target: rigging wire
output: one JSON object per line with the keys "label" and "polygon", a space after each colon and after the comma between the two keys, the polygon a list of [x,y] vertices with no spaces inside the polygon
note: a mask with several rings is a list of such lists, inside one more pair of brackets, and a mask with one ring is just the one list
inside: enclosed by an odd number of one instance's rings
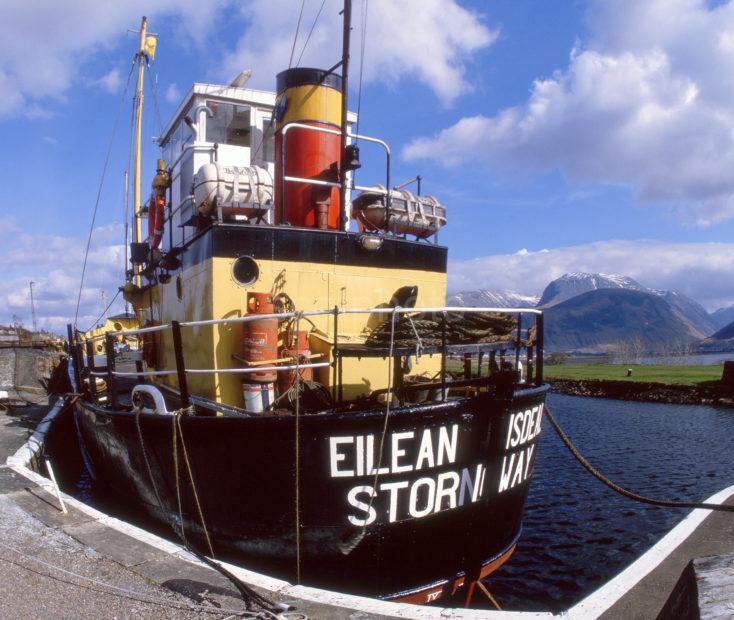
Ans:
{"label": "rigging wire", "polygon": [[292,65],[293,57],[297,41],[304,9],[305,5],[305,0],[301,0],[301,6],[298,19],[291,51],[290,56],[288,68],[290,69]]}
{"label": "rigging wire", "polygon": [[115,136],[122,110],[128,90],[135,65],[135,59],[131,65],[128,75],[124,91],[114,120],[112,133],[106,154],[99,185],[98,189],[87,241],[76,307],[74,321],[74,329],[76,329],[77,325],[82,292],[91,242],[98,209],[100,203],[104,180],[111,154]]}
{"label": "rigging wire", "polygon": [[164,129],[158,101],[157,90],[157,86],[156,82],[153,78],[149,63],[147,61],[145,64],[145,71],[149,81],[151,89],[151,93],[153,98],[154,108],[155,113],[158,124],[158,131],[160,132]]}
{"label": "rigging wire", "polygon": [[[363,73],[366,43],[367,20],[368,10],[368,0],[363,0],[361,7],[361,31],[360,54],[360,60],[359,81],[357,103],[357,117],[355,127],[355,134],[359,135],[359,125],[361,117],[361,101],[362,95]],[[355,138],[355,142],[358,142],[359,138]]]}
{"label": "rigging wire", "polygon": [[121,292],[119,288],[117,292],[102,313],[91,325],[85,332],[85,333],[93,329],[98,323],[107,313]]}
{"label": "rigging wire", "polygon": [[310,40],[323,9],[325,4],[326,0],[322,0],[320,7],[314,19],[307,37],[302,48],[298,59],[296,65],[297,68],[300,64],[301,60]]}

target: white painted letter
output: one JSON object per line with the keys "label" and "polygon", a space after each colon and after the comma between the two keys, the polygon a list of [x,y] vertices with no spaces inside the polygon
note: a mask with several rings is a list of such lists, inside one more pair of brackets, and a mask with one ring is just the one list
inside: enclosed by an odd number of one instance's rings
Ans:
{"label": "white painted letter", "polygon": [[406,450],[399,447],[399,442],[404,439],[414,438],[414,431],[406,431],[392,434],[391,467],[392,473],[398,473],[409,472],[413,470],[412,464],[400,465],[398,462],[400,457],[406,454]]}
{"label": "white painted letter", "polygon": [[[410,492],[409,512],[412,517],[419,518],[425,517],[432,512],[434,508],[435,490],[436,485],[433,479],[425,477],[417,480],[413,485]],[[421,486],[427,487],[427,495],[425,505],[422,509],[418,509],[417,503],[418,499],[418,492]]]}
{"label": "white painted letter", "polygon": [[331,477],[352,477],[355,475],[353,470],[339,470],[338,465],[340,462],[346,460],[346,455],[338,451],[339,444],[353,443],[355,437],[348,436],[343,437],[330,437],[330,453]]}
{"label": "white painted letter", "polygon": [[381,491],[390,491],[389,510],[389,521],[394,523],[397,519],[397,503],[399,492],[398,494],[399,489],[409,487],[409,481],[398,481],[400,482],[383,483],[379,486]]}
{"label": "white painted letter", "polygon": [[507,456],[503,456],[502,466],[499,489],[498,492],[503,492],[509,488],[510,480],[511,475],[515,458],[515,454],[514,452],[509,455],[510,456],[509,461],[507,468],[504,467],[507,461]]}
{"label": "white painted letter", "polygon": [[429,469],[435,466],[433,451],[432,435],[430,429],[425,429],[421,441],[415,469],[419,470],[423,468],[423,460],[427,461]]}
{"label": "white painted letter", "polygon": [[365,526],[374,522],[376,518],[376,512],[374,508],[370,506],[368,502],[361,501],[356,497],[361,493],[367,493],[369,497],[375,495],[374,487],[368,486],[357,486],[350,490],[347,497],[350,505],[365,512],[367,514],[366,518],[359,518],[352,515],[348,515],[348,519],[351,524],[357,526]]}
{"label": "white painted letter", "polygon": [[449,441],[448,432],[446,427],[440,427],[439,432],[439,438],[437,464],[439,466],[443,464],[444,451],[449,463],[454,463],[456,459],[458,428],[458,423],[451,426],[451,438]]}
{"label": "white painted letter", "polygon": [[[448,497],[448,509],[456,508],[457,504],[457,490],[459,483],[459,474],[453,471],[442,473],[438,475],[437,486],[434,512],[438,512],[442,510],[443,498]],[[447,481],[450,481],[448,486],[446,486]]]}

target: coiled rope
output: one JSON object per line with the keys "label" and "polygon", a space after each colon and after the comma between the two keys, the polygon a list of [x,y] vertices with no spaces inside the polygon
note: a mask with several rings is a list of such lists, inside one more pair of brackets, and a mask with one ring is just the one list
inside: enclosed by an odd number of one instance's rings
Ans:
{"label": "coiled rope", "polygon": [[670,500],[661,500],[648,497],[624,488],[610,480],[595,468],[576,448],[560,426],[546,404],[545,409],[546,416],[561,440],[582,466],[592,475],[611,489],[623,496],[639,502],[661,507],[703,509],[730,512],[734,512],[734,505],[723,505],[700,502],[690,502]]}

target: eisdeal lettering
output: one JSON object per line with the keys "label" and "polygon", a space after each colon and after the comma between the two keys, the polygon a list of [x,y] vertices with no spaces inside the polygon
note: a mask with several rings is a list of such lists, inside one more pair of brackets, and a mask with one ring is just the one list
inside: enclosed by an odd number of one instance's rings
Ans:
{"label": "eisdeal lettering", "polygon": [[529,409],[511,414],[506,435],[505,450],[519,448],[503,456],[499,480],[498,492],[501,493],[517,486],[529,478],[532,468],[535,444],[527,445],[540,434],[543,409],[543,405],[541,404]]}

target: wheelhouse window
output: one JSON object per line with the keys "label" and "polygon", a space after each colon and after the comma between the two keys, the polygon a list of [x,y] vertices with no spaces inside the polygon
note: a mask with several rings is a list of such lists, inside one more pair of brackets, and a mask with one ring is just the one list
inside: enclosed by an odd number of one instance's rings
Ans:
{"label": "wheelhouse window", "polygon": [[262,156],[264,160],[273,163],[275,160],[275,143],[274,139],[275,135],[275,122],[270,118],[267,117],[263,119],[263,124],[262,133],[263,137]]}
{"label": "wheelhouse window", "polygon": [[245,106],[219,102],[209,100],[206,104],[213,114],[211,118],[206,119],[206,141],[208,142],[238,146],[251,147],[251,121],[250,106]]}

